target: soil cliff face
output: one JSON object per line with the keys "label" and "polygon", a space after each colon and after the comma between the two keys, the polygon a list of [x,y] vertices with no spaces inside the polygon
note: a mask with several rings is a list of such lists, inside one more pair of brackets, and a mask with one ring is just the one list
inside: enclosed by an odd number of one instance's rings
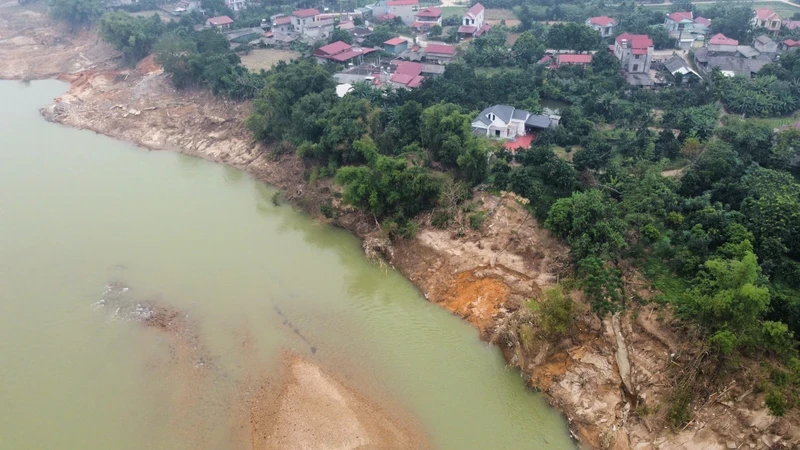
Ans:
{"label": "soil cliff face", "polygon": [[[754,393],[753,377],[742,376],[695,406],[693,421],[682,430],[670,431],[665,420],[673,374],[688,367],[695,342],[674,332],[668,314],[650,306],[632,306],[626,313],[602,321],[589,312],[578,291],[573,293],[581,309],[575,331],[564,341],[551,344],[537,337],[536,330],[525,326],[528,299],[535,298],[569,271],[568,249],[537,223],[512,193],[499,197],[477,192],[473,200],[475,207],[488,213],[481,230],[440,230],[430,226],[430,218],[422,218],[416,238],[389,243],[382,239],[373,219],[343,207],[336,223],[363,238],[366,250],[379,252],[418,287],[424,296],[475,325],[484,340],[498,344],[510,364],[516,367],[565,414],[575,435],[585,446],[593,448],[639,449],[792,448],[800,444],[800,422],[796,415],[779,419],[768,415],[761,395]],[[48,120],[97,132],[151,149],[176,151],[247,170],[254,177],[279,187],[289,200],[319,218],[319,207],[336,188],[328,182],[306,183],[303,163],[294,155],[271,156],[270,150],[255,142],[243,126],[250,104],[230,102],[201,91],[176,91],[151,59],[146,59],[133,69],[95,69],[63,72],[60,77],[73,85],[69,92],[41,112]],[[0,77],[15,78],[19,71],[0,58]],[[7,40],[0,45],[0,56],[15,53]],[[638,295],[648,297],[644,287]],[[26,48],[27,52],[49,51]]]}

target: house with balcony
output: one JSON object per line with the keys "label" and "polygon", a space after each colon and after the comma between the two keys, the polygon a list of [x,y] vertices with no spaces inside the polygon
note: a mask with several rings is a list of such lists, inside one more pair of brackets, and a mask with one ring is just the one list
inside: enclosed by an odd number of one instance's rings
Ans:
{"label": "house with balcony", "polygon": [[300,34],[311,38],[318,39],[328,37],[334,30],[334,19],[321,16],[319,10],[310,7],[310,9],[296,10],[290,14],[293,31]]}
{"label": "house with balcony", "polygon": [[460,26],[457,31],[460,38],[466,38],[479,37],[490,30],[491,26],[485,23],[485,8],[480,3],[476,3],[464,15]]}
{"label": "house with balcony", "polygon": [[700,17],[694,18],[692,12],[675,12],[667,15],[664,26],[667,31],[670,38],[675,39],[677,48],[686,49],[702,47],[705,43],[705,38],[711,31],[711,22],[708,18]]}
{"label": "house with balcony", "polygon": [[591,17],[585,21],[585,25],[589,26],[598,32],[602,38],[610,37],[614,35],[614,31],[616,24],[616,20],[612,18],[605,16],[601,16],[597,17]]}
{"label": "house with balcony", "polygon": [[441,9],[434,7],[430,7],[421,10],[416,14],[414,22],[411,27],[420,32],[427,32],[435,25],[442,26],[442,16],[443,12]]}
{"label": "house with balcony", "polygon": [[651,67],[654,45],[652,40],[646,35],[634,35],[626,32],[616,38],[613,48],[613,53],[620,62],[625,75],[626,80],[632,85],[639,86],[651,86],[654,84],[649,74]]}
{"label": "house with balcony", "polygon": [[752,21],[753,28],[763,28],[772,33],[776,33],[781,29],[782,21],[778,14],[769,8],[756,8],[754,14]]}

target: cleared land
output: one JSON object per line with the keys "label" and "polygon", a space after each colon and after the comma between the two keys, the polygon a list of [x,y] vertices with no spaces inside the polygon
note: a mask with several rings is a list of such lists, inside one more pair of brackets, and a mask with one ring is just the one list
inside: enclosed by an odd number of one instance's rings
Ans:
{"label": "cleared land", "polygon": [[261,70],[269,70],[281,61],[289,61],[301,57],[300,53],[288,50],[270,49],[255,49],[245,55],[241,55],[242,64],[251,71],[257,72]]}
{"label": "cleared land", "polygon": [[516,26],[521,23],[512,10],[506,9],[486,9],[485,15],[486,23],[493,25],[498,25],[505,21],[505,25],[512,27]]}
{"label": "cleared land", "polygon": [[441,8],[443,12],[442,17],[445,18],[453,16],[456,16],[460,18],[464,15],[468,8],[460,6],[447,6]]}

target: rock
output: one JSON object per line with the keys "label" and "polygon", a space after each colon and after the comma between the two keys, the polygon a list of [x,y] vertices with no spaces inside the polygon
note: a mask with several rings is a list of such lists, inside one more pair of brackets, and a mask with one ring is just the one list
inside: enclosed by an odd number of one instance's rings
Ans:
{"label": "rock", "polygon": [[727,449],[738,449],[738,445],[734,442],[732,441],[730,441],[726,443]]}

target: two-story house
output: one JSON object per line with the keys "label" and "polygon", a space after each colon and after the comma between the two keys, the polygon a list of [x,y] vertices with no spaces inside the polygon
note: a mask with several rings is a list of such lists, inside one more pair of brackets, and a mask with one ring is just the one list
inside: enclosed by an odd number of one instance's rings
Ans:
{"label": "two-story house", "polygon": [[625,74],[626,79],[631,85],[646,86],[651,86],[653,82],[649,75],[651,66],[654,47],[653,41],[646,35],[633,35],[626,32],[616,38],[613,48],[613,52],[615,56],[620,62]]}
{"label": "two-story house", "polygon": [[461,38],[479,37],[488,31],[492,27],[485,23],[485,7],[479,3],[475,3],[464,15],[460,26],[457,31]]}
{"label": "two-story house", "polygon": [[296,10],[290,14],[293,31],[312,38],[323,38],[328,36],[334,31],[335,23],[334,18],[325,18],[320,15],[320,11],[311,7],[310,9]]}
{"label": "two-story house", "polygon": [[391,16],[392,17],[399,17],[405,25],[410,26],[414,23],[418,9],[419,11],[419,0],[379,0],[373,7],[373,15],[376,19],[380,20],[381,17]]}
{"label": "two-story house", "polygon": [[671,36],[679,34],[687,25],[694,23],[693,14],[690,10],[689,12],[684,11],[680,12],[674,12],[667,15],[665,20],[664,27]]}
{"label": "two-story house", "polygon": [[614,54],[621,63],[623,70],[630,73],[645,73],[649,72],[652,60],[652,55],[654,48],[653,41],[646,35],[633,35],[626,32],[616,38],[614,48]]}
{"label": "two-story house", "polygon": [[753,28],[765,28],[770,32],[777,33],[780,29],[782,25],[782,20],[774,11],[768,8],[756,8],[752,21]]}
{"label": "two-story house", "polygon": [[616,20],[612,18],[605,16],[601,16],[597,17],[592,17],[586,20],[585,24],[590,27],[597,31],[602,38],[613,36],[616,24]]}
{"label": "two-story house", "polygon": [[442,26],[442,16],[443,12],[441,9],[434,7],[428,7],[417,12],[414,23],[412,24],[412,28],[424,32],[428,31],[435,25]]}

